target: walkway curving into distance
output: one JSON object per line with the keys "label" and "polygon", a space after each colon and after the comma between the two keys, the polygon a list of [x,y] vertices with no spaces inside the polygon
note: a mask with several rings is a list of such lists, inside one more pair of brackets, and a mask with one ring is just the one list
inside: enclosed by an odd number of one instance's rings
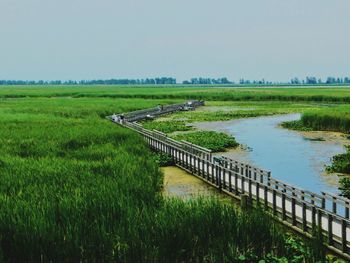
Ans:
{"label": "walkway curving into distance", "polygon": [[326,239],[328,248],[350,260],[350,200],[342,197],[323,192],[319,194],[298,188],[275,179],[271,176],[271,172],[224,157],[213,157],[211,151],[185,141],[177,141],[170,138],[165,134],[155,130],[151,131],[144,128],[137,121],[163,115],[182,110],[192,110],[205,104],[201,101],[190,101],[186,103],[154,108],[117,115],[109,116],[107,118],[118,124],[135,131],[142,135],[151,148],[157,151],[165,153],[172,157],[176,165],[199,177],[206,182],[235,197],[248,196],[250,200],[259,205],[263,206],[279,220],[292,229],[310,237],[315,229],[321,230]]}

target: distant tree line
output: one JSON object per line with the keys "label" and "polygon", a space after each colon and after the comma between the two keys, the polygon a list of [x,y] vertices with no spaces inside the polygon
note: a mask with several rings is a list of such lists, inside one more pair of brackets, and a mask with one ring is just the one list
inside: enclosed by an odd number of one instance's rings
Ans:
{"label": "distant tree line", "polygon": [[[320,84],[325,85],[350,84],[350,77],[328,77],[324,80],[311,76],[309,76],[304,79],[300,79],[296,77],[287,82],[276,82],[268,81],[264,79],[260,80],[250,80],[241,78],[237,83],[228,79],[227,77],[216,78],[208,78],[204,77],[192,78],[189,80],[184,80],[181,84],[188,85],[257,85],[290,85],[288,84],[297,85],[316,85]],[[66,81],[56,80],[47,81],[41,80],[37,81],[27,80],[0,80],[0,85],[171,85],[178,84],[176,78],[168,77],[160,77],[158,78],[134,79],[113,79],[101,80],[103,79],[95,80],[79,80],[81,81],[71,80]]]}
{"label": "distant tree line", "polygon": [[229,80],[225,77],[220,78],[216,79],[210,78],[204,78],[202,77],[198,78],[191,78],[190,80],[186,80],[181,83],[187,85],[191,84],[196,85],[204,85],[221,84],[234,84],[234,82]]}
{"label": "distant tree line", "polygon": [[305,80],[301,80],[297,78],[293,78],[290,82],[290,84],[296,85],[305,84],[311,85],[320,84],[350,84],[350,77],[341,78],[339,77],[327,77],[326,81],[319,78],[308,76]]}
{"label": "distant tree line", "polygon": [[270,81],[266,81],[265,79],[259,80],[249,80],[241,78],[239,81],[239,84],[243,85],[247,85],[251,84],[256,85],[271,85],[276,84],[278,83],[274,83]]}
{"label": "distant tree line", "polygon": [[167,77],[161,77],[159,78],[133,79],[119,79],[97,80],[83,80],[77,81],[73,80],[63,81],[59,80],[47,81],[42,80],[36,81],[11,80],[0,80],[0,85],[165,85],[163,84],[171,85],[177,83],[175,78]]}

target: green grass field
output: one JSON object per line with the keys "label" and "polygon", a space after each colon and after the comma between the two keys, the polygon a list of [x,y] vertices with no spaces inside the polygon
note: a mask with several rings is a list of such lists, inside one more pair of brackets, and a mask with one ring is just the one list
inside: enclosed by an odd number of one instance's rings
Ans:
{"label": "green grass field", "polygon": [[[162,88],[92,87],[0,87],[0,165],[0,261],[11,262],[49,262],[85,261],[126,262],[186,262],[190,261],[229,262],[236,261],[249,262],[283,256],[290,261],[300,257],[311,263],[315,258],[324,259],[324,249],[319,247],[319,243],[304,245],[290,237],[268,217],[260,211],[237,212],[232,205],[209,199],[185,201],[165,198],[161,195],[163,177],[159,169],[159,158],[150,151],[140,136],[131,131],[117,126],[104,119],[105,115],[178,102],[183,98],[213,92],[219,96],[226,94],[234,95],[236,91],[227,89],[173,88],[169,90]],[[171,93],[180,94],[176,99],[171,98]],[[158,99],[151,99],[153,92]],[[339,89],[344,94],[348,90]]]}
{"label": "green grass field", "polygon": [[98,97],[121,98],[155,98],[186,99],[199,99],[225,101],[244,101],[248,100],[263,101],[267,100],[284,101],[296,101],[339,102],[350,102],[350,88],[348,87],[261,87],[249,88],[251,87],[234,88],[226,87],[174,86],[161,86],[157,87],[137,86],[98,86],[48,86],[44,87],[38,86],[0,86],[0,97],[5,98],[28,97]]}

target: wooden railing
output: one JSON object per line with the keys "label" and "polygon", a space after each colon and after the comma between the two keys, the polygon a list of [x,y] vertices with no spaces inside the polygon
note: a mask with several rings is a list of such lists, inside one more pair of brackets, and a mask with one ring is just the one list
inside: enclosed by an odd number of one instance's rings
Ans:
{"label": "wooden railing", "polygon": [[[134,130],[143,136],[152,149],[170,155],[173,159],[176,165],[188,171],[220,189],[237,197],[244,195],[248,195],[249,199],[269,210],[273,215],[285,224],[302,233],[309,236],[313,234],[316,229],[322,232],[326,240],[326,245],[335,252],[340,254],[350,260],[350,222],[349,218],[350,200],[345,198],[326,193],[318,194],[305,190],[296,187],[275,179],[271,176],[271,172],[224,157],[213,157],[211,151],[202,147],[183,141],[177,141],[170,138],[165,134],[158,131],[151,131],[144,128],[139,124],[128,121],[118,122],[125,127]],[[162,113],[158,111],[157,116],[171,112],[170,109],[180,109],[179,104],[174,107],[169,107],[167,111]],[[134,113],[130,115],[132,120],[136,119],[141,120],[139,115]],[[143,110],[140,115],[146,116],[147,111]],[[195,106],[200,105],[192,102]],[[151,108],[151,113],[155,110]]]}

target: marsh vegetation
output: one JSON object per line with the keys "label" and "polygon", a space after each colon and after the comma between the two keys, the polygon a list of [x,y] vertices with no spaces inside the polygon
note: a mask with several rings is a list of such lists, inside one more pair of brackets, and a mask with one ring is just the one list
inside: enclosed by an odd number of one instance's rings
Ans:
{"label": "marsh vegetation", "polygon": [[[193,98],[234,100],[253,99],[275,99],[279,96],[289,97],[292,91],[275,90],[268,90],[263,94],[255,89],[247,90],[207,90],[200,88],[169,88],[174,94],[163,88],[88,87],[0,87],[0,120],[0,260],[8,262],[50,262],[80,261],[131,262],[187,262],[191,261],[226,262],[238,261],[251,262],[263,259],[270,263],[279,260],[300,262],[305,261],[325,260],[325,250],[319,242],[309,243],[289,235],[261,210],[238,212],[232,205],[209,198],[186,201],[162,197],[163,175],[158,167],[163,157],[156,157],[148,148],[139,135],[105,121],[104,117],[114,112],[125,112],[179,101],[176,99]],[[179,122],[166,132],[184,129],[184,124]],[[321,93],[329,99],[332,93],[324,89]],[[338,89],[347,96],[349,91]],[[208,140],[215,135],[209,134],[205,136]],[[235,143],[231,138],[228,142],[231,146]],[[195,143],[198,138],[191,134]],[[309,91],[315,95],[321,92]],[[342,100],[342,95],[336,97]]]}
{"label": "marsh vegetation", "polygon": [[214,152],[220,152],[224,151],[229,148],[233,148],[238,146],[239,145],[236,141],[234,137],[231,136],[224,133],[211,131],[197,131],[195,132],[178,134],[172,137],[177,140],[184,140],[194,144],[199,145],[206,148],[211,150]]}

